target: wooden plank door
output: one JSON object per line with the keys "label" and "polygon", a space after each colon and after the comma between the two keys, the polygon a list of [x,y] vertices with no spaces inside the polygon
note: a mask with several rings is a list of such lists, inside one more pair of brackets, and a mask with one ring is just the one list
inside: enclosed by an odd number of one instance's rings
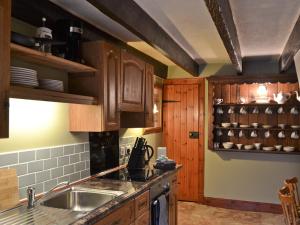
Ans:
{"label": "wooden plank door", "polygon": [[[203,148],[204,138],[203,134],[204,130],[204,79],[177,79],[175,80],[167,80],[164,85],[163,104],[163,126],[164,142],[168,151],[167,153],[169,158],[174,159],[178,164],[182,164],[183,168],[179,171],[178,180],[178,200],[195,201],[199,201],[203,200],[203,182],[204,178],[203,172],[204,162],[203,164],[204,146]],[[190,137],[191,132],[199,132],[199,137]]]}

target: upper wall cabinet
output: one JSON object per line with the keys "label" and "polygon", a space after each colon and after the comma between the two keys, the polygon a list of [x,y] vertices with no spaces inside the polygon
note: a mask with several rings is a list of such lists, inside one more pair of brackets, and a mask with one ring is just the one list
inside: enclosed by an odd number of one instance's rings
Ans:
{"label": "upper wall cabinet", "polygon": [[87,62],[97,68],[99,72],[96,72],[95,76],[91,75],[89,76],[77,74],[70,75],[69,82],[70,90],[80,90],[82,94],[86,94],[98,96],[99,105],[95,106],[77,105],[74,104],[70,105],[70,131],[101,131],[116,130],[120,128],[119,98],[120,64],[120,50],[116,47],[110,44],[100,41],[96,42],[92,42],[84,43],[82,53]]}
{"label": "upper wall cabinet", "polygon": [[9,70],[10,66],[10,39],[11,17],[11,0],[1,0],[0,3],[0,61],[0,138],[4,138],[8,137],[9,133],[9,88],[10,74]]}
{"label": "upper wall cabinet", "polygon": [[145,79],[146,69],[145,62],[133,55],[124,50],[121,53],[121,72],[120,95],[120,107],[121,111],[138,112],[144,112],[145,86]]}
{"label": "upper wall cabinet", "polygon": [[146,66],[145,85],[145,127],[153,127],[154,125],[154,117],[153,113],[154,101],[153,95],[154,89],[154,69],[152,65],[148,64]]}

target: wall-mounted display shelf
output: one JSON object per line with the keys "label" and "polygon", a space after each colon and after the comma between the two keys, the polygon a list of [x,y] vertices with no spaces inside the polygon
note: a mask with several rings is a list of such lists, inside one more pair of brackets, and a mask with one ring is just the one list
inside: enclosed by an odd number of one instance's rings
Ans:
{"label": "wall-mounted display shelf", "polygon": [[[239,152],[256,153],[279,154],[300,154],[300,102],[297,100],[295,91],[299,91],[299,85],[295,74],[279,74],[281,75],[229,76],[214,76],[207,78],[209,82],[209,149],[216,152]],[[287,101],[277,103],[274,98],[278,93],[291,94]],[[259,147],[255,149],[254,143],[258,143]],[[249,145],[254,147],[250,150],[248,149]],[[288,152],[289,148],[293,148],[293,150]],[[257,103],[254,101],[259,101],[264,103]],[[227,146],[225,142],[230,142]],[[275,149],[267,149],[267,147]],[[267,101],[262,101],[263,98]],[[279,150],[276,150],[275,145]]]}
{"label": "wall-mounted display shelf", "polygon": [[93,97],[66,93],[62,92],[49,91],[47,90],[30,88],[18,86],[11,86],[10,89],[10,97],[13,98],[36,100],[48,101],[57,102],[69,103],[82,104],[92,105],[97,104],[97,99]]}
{"label": "wall-mounted display shelf", "polygon": [[95,68],[82,64],[61,58],[47,53],[42,52],[22,46],[17,44],[12,43],[10,44],[11,48],[11,54],[14,56],[21,58],[22,60],[36,64],[44,65],[45,66],[55,68],[64,71],[72,73],[94,72],[98,71]]}

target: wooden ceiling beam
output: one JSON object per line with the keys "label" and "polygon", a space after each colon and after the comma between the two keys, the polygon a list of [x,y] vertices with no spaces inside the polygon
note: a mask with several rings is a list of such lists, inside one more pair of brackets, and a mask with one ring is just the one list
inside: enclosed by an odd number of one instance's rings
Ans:
{"label": "wooden ceiling beam", "polygon": [[228,0],[205,0],[208,9],[215,24],[219,34],[229,55],[230,58],[238,73],[242,73],[242,59],[239,41],[238,42],[238,37],[229,2]]}
{"label": "wooden ceiling beam", "polygon": [[299,51],[300,47],[300,17],[299,17],[290,35],[282,53],[280,57],[279,63],[280,71],[283,72],[287,71],[289,69],[292,64],[294,60],[294,55]]}
{"label": "wooden ceiling beam", "polygon": [[[176,64],[194,76],[198,76],[200,68],[198,63],[167,34],[139,5],[132,0],[87,0],[100,11],[123,26],[130,31],[156,49]],[[200,64],[206,64],[204,60],[201,60]]]}

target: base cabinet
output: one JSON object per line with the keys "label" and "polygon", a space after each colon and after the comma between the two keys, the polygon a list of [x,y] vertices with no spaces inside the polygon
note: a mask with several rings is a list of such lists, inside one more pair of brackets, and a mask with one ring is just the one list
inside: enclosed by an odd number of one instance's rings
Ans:
{"label": "base cabinet", "polygon": [[149,191],[145,192],[129,202],[120,208],[116,210],[96,223],[95,225],[149,225],[150,223],[150,210],[149,205],[150,207],[149,198]]}
{"label": "base cabinet", "polygon": [[135,219],[134,200],[131,201],[120,208],[116,210],[96,223],[95,225],[129,225],[134,224]]}
{"label": "base cabinet", "polygon": [[177,176],[174,176],[173,178],[172,176],[169,197],[169,225],[177,225]]}

